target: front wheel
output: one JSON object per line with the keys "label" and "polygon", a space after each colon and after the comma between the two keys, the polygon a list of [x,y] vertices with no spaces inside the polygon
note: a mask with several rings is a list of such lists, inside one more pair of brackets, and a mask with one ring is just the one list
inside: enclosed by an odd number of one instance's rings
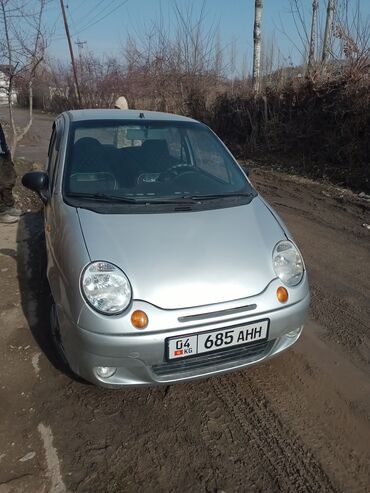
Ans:
{"label": "front wheel", "polygon": [[59,323],[58,318],[57,311],[55,303],[53,299],[51,299],[50,308],[50,327],[52,339],[53,344],[56,351],[57,356],[62,366],[64,371],[69,374],[73,373],[71,369],[65,354],[62,342]]}
{"label": "front wheel", "polygon": [[70,366],[65,354],[62,341],[59,322],[58,317],[56,306],[54,301],[51,297],[50,308],[50,329],[52,338],[52,342],[56,352],[56,356],[58,360],[61,371],[74,380],[84,384],[90,384],[87,381],[75,373]]}

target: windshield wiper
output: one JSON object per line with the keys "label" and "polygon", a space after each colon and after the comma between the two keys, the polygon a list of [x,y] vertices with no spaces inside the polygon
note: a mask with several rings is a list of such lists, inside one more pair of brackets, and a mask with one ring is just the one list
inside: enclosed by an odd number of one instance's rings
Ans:
{"label": "windshield wiper", "polygon": [[200,195],[196,195],[190,196],[191,199],[196,200],[212,200],[221,198],[236,197],[246,197],[250,198],[253,194],[249,193],[241,192],[237,193],[217,194]]}
{"label": "windshield wiper", "polygon": [[86,199],[90,199],[102,202],[107,202],[107,203],[111,202],[128,203],[139,203],[135,198],[120,196],[114,196],[102,193],[86,193],[70,192],[66,195],[69,197]]}
{"label": "windshield wiper", "polygon": [[194,197],[188,196],[180,196],[177,198],[168,198],[162,197],[156,198],[154,197],[150,199],[152,200],[147,200],[146,203],[151,204],[194,204],[196,200],[192,198]]}
{"label": "windshield wiper", "polygon": [[222,198],[237,197],[250,197],[253,195],[249,193],[210,194],[208,195],[186,195],[173,198],[169,197],[154,197],[152,196],[148,197],[142,196],[136,197],[118,196],[101,193],[91,193],[69,192],[67,195],[68,197],[84,199],[88,199],[101,202],[112,203],[125,203],[142,205],[159,204],[193,204],[199,201],[210,200],[214,200]]}
{"label": "windshield wiper", "polygon": [[156,198],[151,196],[149,197],[142,196],[136,197],[118,196],[110,195],[102,193],[86,193],[70,192],[66,196],[86,199],[90,199],[102,202],[129,203],[141,205],[160,204],[193,204],[195,201],[190,197],[179,197],[175,199],[162,197]]}

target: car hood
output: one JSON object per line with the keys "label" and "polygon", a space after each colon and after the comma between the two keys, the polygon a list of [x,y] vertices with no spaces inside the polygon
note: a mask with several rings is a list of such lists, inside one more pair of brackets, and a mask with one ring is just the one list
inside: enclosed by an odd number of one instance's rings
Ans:
{"label": "car hood", "polygon": [[81,226],[91,261],[102,260],[108,261],[123,269],[132,285],[134,299],[143,300],[165,309],[185,308],[223,302],[253,296],[263,291],[275,276],[272,265],[272,251],[277,242],[285,238],[282,228],[260,198],[256,197],[248,205],[195,212],[179,212],[144,214],[101,214],[85,209],[78,209]]}

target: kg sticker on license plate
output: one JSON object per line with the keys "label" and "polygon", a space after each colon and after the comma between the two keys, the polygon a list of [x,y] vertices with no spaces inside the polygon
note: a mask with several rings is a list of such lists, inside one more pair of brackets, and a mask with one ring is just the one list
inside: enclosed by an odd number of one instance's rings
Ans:
{"label": "kg sticker on license plate", "polygon": [[169,340],[169,355],[170,359],[180,358],[197,354],[197,335],[192,336],[188,336]]}
{"label": "kg sticker on license plate", "polygon": [[267,319],[224,329],[179,337],[172,338],[167,340],[167,350],[168,360],[190,357],[195,355],[247,344],[267,339],[268,335],[269,320]]}

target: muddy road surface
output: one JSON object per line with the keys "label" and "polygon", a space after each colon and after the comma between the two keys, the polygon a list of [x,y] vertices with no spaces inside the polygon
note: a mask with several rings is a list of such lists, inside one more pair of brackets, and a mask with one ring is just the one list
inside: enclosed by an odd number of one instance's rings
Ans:
{"label": "muddy road surface", "polygon": [[[246,370],[194,383],[149,389],[103,390],[71,379],[63,370],[50,341],[48,320],[49,296],[44,274],[45,262],[41,216],[38,203],[17,186],[17,199],[30,210],[17,225],[0,226],[0,493],[21,492],[265,492],[370,492],[370,232],[363,224],[370,224],[370,203],[349,192],[251,165],[251,179],[260,193],[274,205],[294,235],[303,253],[309,273],[312,297],[311,312],[301,339],[294,347],[273,360]],[[21,151],[26,155],[35,139],[43,140],[36,117],[34,135]],[[18,172],[24,172],[28,165],[21,161]],[[44,160],[35,152],[33,159]]]}

